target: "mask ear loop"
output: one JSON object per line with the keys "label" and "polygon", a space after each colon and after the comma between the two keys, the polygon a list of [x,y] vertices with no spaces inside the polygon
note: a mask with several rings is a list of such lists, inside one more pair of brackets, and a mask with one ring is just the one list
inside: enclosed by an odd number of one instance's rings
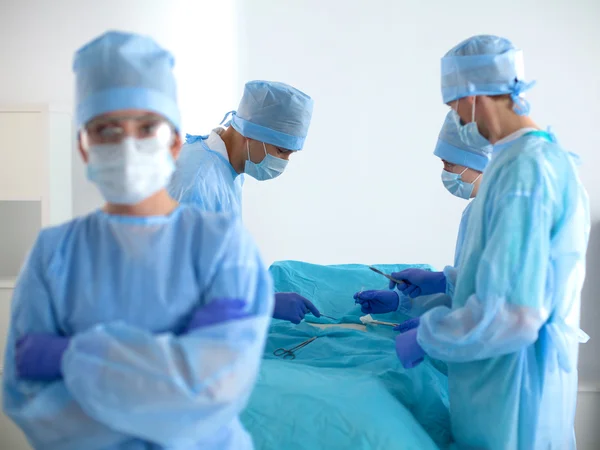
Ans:
{"label": "mask ear loop", "polygon": [[475,96],[474,99],[472,111],[472,122],[475,122],[475,114],[476,100],[477,96]]}
{"label": "mask ear loop", "polygon": [[[247,145],[247,149],[248,161],[252,162],[250,158],[249,145],[249,139],[246,141]],[[265,159],[268,154],[267,149],[266,151],[266,146],[264,142],[262,142],[263,147],[265,154]],[[255,162],[254,164],[256,164]]]}
{"label": "mask ear loop", "polygon": [[[482,173],[479,173],[475,180],[473,180],[470,184],[474,185],[477,181],[482,175]],[[465,168],[459,175],[462,181],[462,175],[470,168],[466,167]]]}
{"label": "mask ear loop", "polygon": [[460,98],[456,100],[456,109],[453,109],[457,116],[458,116],[458,112],[459,106]]}
{"label": "mask ear loop", "polygon": [[459,111],[458,113],[460,99],[457,99],[456,102],[456,108],[451,108],[454,113],[455,113],[453,116],[455,120],[457,128],[461,129],[464,125],[462,123],[462,119],[460,118]]}

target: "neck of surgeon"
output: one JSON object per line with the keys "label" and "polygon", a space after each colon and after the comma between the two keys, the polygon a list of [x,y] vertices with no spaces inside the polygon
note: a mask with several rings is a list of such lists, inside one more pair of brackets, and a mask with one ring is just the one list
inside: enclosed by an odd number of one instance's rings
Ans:
{"label": "neck of surgeon", "polygon": [[478,124],[482,134],[493,144],[521,129],[527,128],[542,129],[528,116],[517,114],[513,108],[513,102],[509,95],[503,95],[499,96],[489,97],[486,96],[476,97],[477,107],[481,101],[481,117]]}
{"label": "neck of surgeon", "polygon": [[225,145],[231,166],[232,166],[236,173],[240,174],[244,172],[245,163],[247,159],[245,152],[245,144],[246,138],[239,133],[232,127],[229,127],[221,133],[221,137]]}
{"label": "neck of surgeon", "polygon": [[162,189],[138,203],[130,205],[128,204],[122,204],[106,203],[103,209],[103,211],[109,214],[131,216],[165,216],[171,214],[178,206],[178,202],[173,199],[168,193],[166,189]]}

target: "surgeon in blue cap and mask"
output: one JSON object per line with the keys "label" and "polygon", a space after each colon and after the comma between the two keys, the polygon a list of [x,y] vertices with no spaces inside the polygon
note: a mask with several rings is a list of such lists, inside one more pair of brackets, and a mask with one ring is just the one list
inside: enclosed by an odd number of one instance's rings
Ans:
{"label": "surgeon in blue cap and mask", "polygon": [[21,272],[14,293],[3,375],[3,410],[22,430],[35,449],[189,449],[252,450],[252,440],[239,421],[257,376],[273,305],[272,281],[254,243],[238,218],[223,214],[208,214],[193,206],[178,204],[165,190],[180,146],[178,132],[180,125],[172,56],[148,37],[123,32],[107,32],[75,53],[74,67],[76,82],[76,122],[79,129],[79,150],[87,165],[88,179],[97,186],[107,202],[102,209],[41,232]]}
{"label": "surgeon in blue cap and mask", "polygon": [[[278,82],[256,80],[246,83],[238,109],[227,114],[223,120],[225,127],[217,127],[208,135],[203,136],[187,135],[175,171],[168,188],[171,195],[180,202],[195,205],[205,211],[228,212],[241,216],[243,176],[248,175],[260,181],[271,180],[281,175],[287,166],[291,155],[303,149],[313,112],[313,99],[294,87]],[[295,293],[276,293],[274,318],[299,323],[308,312],[320,317],[318,309],[307,299]]]}
{"label": "surgeon in blue cap and mask", "polygon": [[[446,295],[446,277],[443,273],[456,271],[465,241],[467,227],[473,202],[469,202],[462,214],[456,245],[453,266],[448,266],[444,272],[433,272],[421,269],[409,269],[391,274],[396,279],[406,280],[406,283],[399,286],[392,282],[388,290],[363,290],[354,295],[355,302],[361,305],[361,309],[364,314],[381,314],[398,310],[409,315],[417,317],[398,326],[396,330],[405,331],[418,325],[420,315],[438,305],[450,305],[450,296]],[[453,195],[468,201],[477,196],[483,173],[492,158],[493,148],[489,143],[480,147],[474,147],[463,142],[459,134],[460,129],[452,114],[448,113],[439,135],[434,155],[441,159],[443,166],[441,180],[445,188]],[[395,291],[396,286],[400,292]]]}
{"label": "surgeon in blue cap and mask", "polygon": [[416,366],[426,354],[447,364],[452,435],[459,449],[516,450],[575,449],[574,423],[578,383],[577,366],[579,344],[589,338],[580,328],[580,307],[590,223],[588,196],[578,176],[577,159],[559,145],[553,135],[540,129],[529,116],[529,106],[522,93],[533,85],[524,81],[523,53],[505,38],[485,35],[470,38],[451,49],[442,59],[441,75],[443,102],[448,105],[457,124],[461,142],[478,148],[489,143],[503,148],[492,156],[471,209],[465,240],[455,273],[446,273],[446,291],[451,298],[451,306],[438,306],[421,315],[418,326],[396,336],[396,352],[404,367]]}

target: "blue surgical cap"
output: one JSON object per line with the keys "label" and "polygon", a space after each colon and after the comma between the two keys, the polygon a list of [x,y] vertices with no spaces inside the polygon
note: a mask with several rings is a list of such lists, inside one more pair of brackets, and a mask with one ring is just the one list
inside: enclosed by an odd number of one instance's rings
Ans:
{"label": "blue surgical cap", "polygon": [[518,49],[508,40],[500,37],[488,35],[478,35],[470,38],[462,42],[448,52],[441,60],[441,85],[444,104],[467,96],[484,95],[492,96],[497,95],[510,94],[515,106],[514,108],[517,113],[524,115],[529,113],[529,104],[519,95],[534,86],[534,82],[528,84],[524,80],[524,63],[522,51]]}
{"label": "blue surgical cap", "polygon": [[174,64],[174,58],[169,52],[163,49],[151,38],[130,33],[110,31],[93,40],[75,53],[73,67],[76,77],[76,116],[77,126],[81,127],[95,117],[109,112],[126,109],[138,109],[152,111],[166,118],[179,130],[180,124],[180,116],[176,96],[176,84],[172,71]]}
{"label": "blue surgical cap", "polygon": [[232,114],[231,125],[237,131],[245,137],[253,139],[285,149],[296,151],[302,149],[308,132],[313,110],[313,100],[306,94],[284,83],[264,81],[251,81],[246,83],[243,95],[237,111]]}
{"label": "blue surgical cap", "polygon": [[434,154],[438,157],[453,164],[464,166],[478,171],[483,172],[491,159],[493,148],[491,144],[481,148],[471,147],[464,144],[460,137],[458,125],[451,110],[447,115],[444,123],[440,132]]}

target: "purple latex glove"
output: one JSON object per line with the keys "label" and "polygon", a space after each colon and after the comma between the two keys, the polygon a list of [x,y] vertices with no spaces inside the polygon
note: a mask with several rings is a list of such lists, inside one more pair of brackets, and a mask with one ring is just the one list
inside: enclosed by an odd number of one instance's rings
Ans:
{"label": "purple latex glove", "polygon": [[17,376],[22,379],[41,381],[53,381],[62,378],[61,365],[62,357],[69,344],[70,338],[58,336],[51,334],[32,334],[26,335],[18,340],[16,344],[15,355],[16,368]]}
{"label": "purple latex glove", "polygon": [[275,293],[275,306],[272,318],[289,321],[295,324],[299,324],[304,318],[307,313],[310,312],[316,317],[320,317],[320,311],[314,306],[312,302],[296,293]]}
{"label": "purple latex glove", "polygon": [[407,280],[403,283],[396,283],[390,280],[389,288],[392,289],[396,288],[404,294],[412,298],[427,295],[446,292],[446,278],[443,272],[435,272],[419,269],[407,269],[400,272],[395,272],[390,275],[397,280]]}
{"label": "purple latex glove", "polygon": [[396,292],[388,290],[369,290],[358,292],[354,295],[355,303],[361,305],[361,310],[363,314],[379,314],[392,312],[397,310],[399,303],[399,297]]}
{"label": "purple latex glove", "polygon": [[222,323],[229,321],[242,319],[250,316],[252,314],[245,312],[246,304],[243,300],[237,299],[216,299],[210,303],[196,309],[182,334],[188,333],[196,329]]}
{"label": "purple latex glove", "polygon": [[416,318],[409,319],[401,323],[393,328],[394,331],[398,331],[402,333],[406,332],[410,330],[419,326],[420,322],[420,318],[416,316]]}
{"label": "purple latex glove", "polygon": [[404,333],[400,334],[396,337],[396,352],[399,359],[405,369],[413,368],[420,364],[424,359],[425,353],[421,346],[417,343],[417,332],[418,328],[414,328]]}

